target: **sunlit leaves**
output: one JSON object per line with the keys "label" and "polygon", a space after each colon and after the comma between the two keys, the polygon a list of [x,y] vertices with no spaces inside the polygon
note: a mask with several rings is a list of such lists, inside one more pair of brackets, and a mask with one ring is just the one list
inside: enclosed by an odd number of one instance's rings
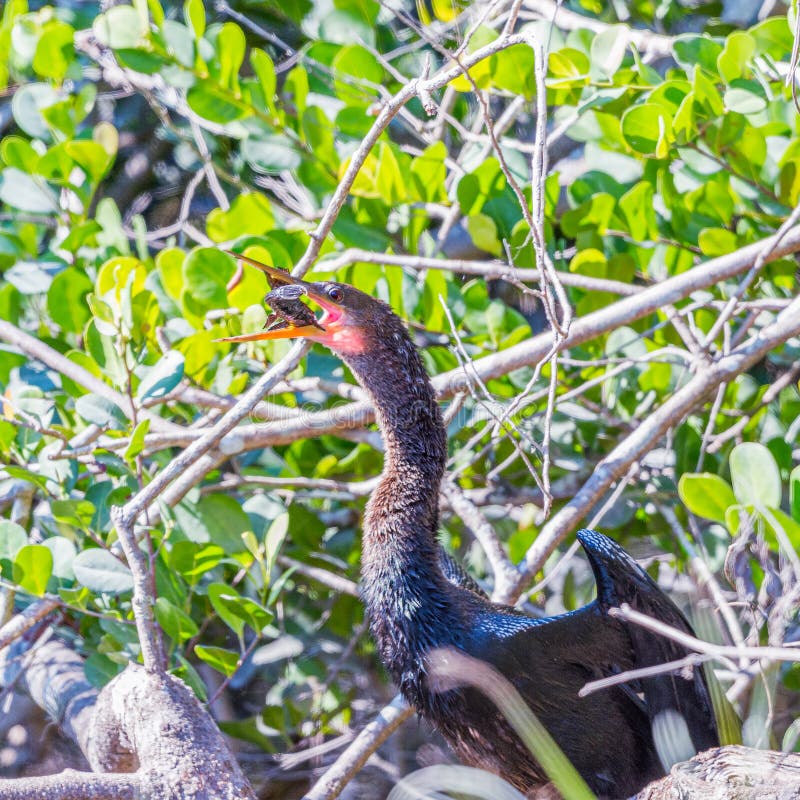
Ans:
{"label": "sunlit leaves", "polygon": [[673,137],[672,120],[670,115],[664,107],[650,102],[630,108],[624,115],[622,119],[622,133],[626,141],[632,149],[645,155],[651,155],[664,159],[669,153],[669,146]]}
{"label": "sunlit leaves", "polygon": [[14,583],[33,595],[40,596],[44,594],[53,569],[53,555],[50,550],[42,545],[25,545],[15,554],[12,574]]}
{"label": "sunlit leaves", "polygon": [[714,520],[724,523],[727,509],[736,503],[736,498],[729,483],[717,475],[709,473],[697,474],[687,474],[681,477],[678,488],[681,499],[691,512],[706,519]]}
{"label": "sunlit leaves", "polygon": [[76,557],[72,565],[75,577],[80,584],[95,593],[114,595],[130,591],[133,587],[133,580],[129,567],[107,550],[96,548],[81,551]]}
{"label": "sunlit leaves", "polygon": [[734,493],[738,501],[743,504],[759,505],[776,508],[781,504],[781,482],[779,472],[773,456],[764,445],[754,442],[747,442],[737,446],[732,452],[730,458],[730,467]]}
{"label": "sunlit leaves", "polygon": [[146,33],[145,21],[134,7],[127,5],[116,5],[96,18],[93,25],[93,31],[98,40],[107,45],[114,48],[134,48],[140,43]]}
{"label": "sunlit leaves", "polygon": [[53,320],[66,331],[79,332],[91,317],[91,311],[84,298],[93,290],[92,283],[83,271],[70,267],[58,274],[54,279],[48,291],[47,297],[48,311]]}

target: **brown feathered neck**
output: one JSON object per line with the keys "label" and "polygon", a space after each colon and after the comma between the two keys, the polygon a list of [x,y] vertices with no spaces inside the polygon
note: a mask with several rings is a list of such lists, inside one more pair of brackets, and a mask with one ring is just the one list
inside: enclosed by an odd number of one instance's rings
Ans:
{"label": "brown feathered neck", "polygon": [[451,591],[439,565],[438,524],[438,495],[447,455],[445,429],[432,385],[420,357],[401,320],[387,309],[370,328],[370,334],[361,353],[343,356],[362,386],[371,394],[386,448],[382,480],[367,504],[362,551],[362,591],[381,658],[407,696],[417,698],[419,656],[451,631],[456,612],[451,603]]}

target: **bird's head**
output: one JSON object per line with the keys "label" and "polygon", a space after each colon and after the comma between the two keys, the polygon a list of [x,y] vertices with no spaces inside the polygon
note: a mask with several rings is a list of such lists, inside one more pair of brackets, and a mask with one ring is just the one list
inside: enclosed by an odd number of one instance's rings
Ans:
{"label": "bird's head", "polygon": [[[295,278],[284,270],[269,266],[243,255],[231,253],[235,257],[257,268],[267,274],[273,290],[288,286],[296,287],[303,291],[296,293],[286,293],[289,299],[286,311],[272,304],[280,320],[279,324],[259,332],[224,338],[219,341],[245,342],[293,338],[305,338],[324,344],[339,355],[352,356],[364,353],[393,314],[386,304],[347,284],[327,281],[308,282]],[[315,321],[310,320],[312,311],[306,312],[299,306],[301,295],[322,311]]]}

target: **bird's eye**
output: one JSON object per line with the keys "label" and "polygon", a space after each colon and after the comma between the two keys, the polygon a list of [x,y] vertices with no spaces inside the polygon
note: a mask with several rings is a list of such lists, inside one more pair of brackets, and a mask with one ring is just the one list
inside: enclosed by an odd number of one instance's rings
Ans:
{"label": "bird's eye", "polygon": [[343,291],[339,287],[335,286],[330,286],[327,290],[328,297],[334,302],[338,302],[342,301],[343,297]]}

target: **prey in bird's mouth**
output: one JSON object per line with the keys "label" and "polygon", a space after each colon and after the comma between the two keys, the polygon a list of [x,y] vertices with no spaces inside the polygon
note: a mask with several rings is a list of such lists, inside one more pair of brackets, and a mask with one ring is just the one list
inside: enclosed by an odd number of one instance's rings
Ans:
{"label": "prey in bird's mouth", "polygon": [[[342,303],[344,297],[343,290],[336,284],[324,282],[308,282],[292,276],[287,270],[264,264],[241,254],[229,252],[235,258],[257,268],[266,275],[271,290],[263,299],[272,309],[263,330],[259,332],[223,338],[217,341],[244,342],[285,338],[307,338],[326,344],[330,344],[342,338],[345,322],[345,309]],[[320,317],[303,300],[309,301],[322,310]]]}
{"label": "prey in bird's mouth", "polygon": [[268,317],[264,326],[265,330],[279,330],[289,328],[299,328],[305,326],[313,326],[324,332],[324,327],[319,323],[312,309],[301,301],[301,297],[307,294],[303,286],[285,284],[274,287],[264,298],[264,302],[272,308],[272,312]]}

